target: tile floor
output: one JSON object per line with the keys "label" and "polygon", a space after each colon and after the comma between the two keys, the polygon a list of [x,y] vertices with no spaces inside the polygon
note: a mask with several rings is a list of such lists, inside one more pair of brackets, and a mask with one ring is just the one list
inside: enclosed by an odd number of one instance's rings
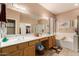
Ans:
{"label": "tile floor", "polygon": [[64,47],[58,55],[55,50],[51,49],[45,52],[44,56],[79,56],[79,53],[77,52],[75,52],[69,49],[65,48]]}

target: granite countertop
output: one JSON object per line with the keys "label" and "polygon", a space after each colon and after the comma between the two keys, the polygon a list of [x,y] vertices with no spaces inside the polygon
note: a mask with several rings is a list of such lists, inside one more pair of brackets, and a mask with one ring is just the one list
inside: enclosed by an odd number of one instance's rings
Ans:
{"label": "granite countertop", "polygon": [[[21,43],[30,41],[35,40],[37,40],[41,38],[46,37],[53,36],[51,35],[44,35],[37,37],[31,34],[27,35],[16,35],[15,37],[15,35],[11,37],[7,37],[10,39],[6,42],[1,42],[0,44],[0,48],[1,48],[13,45]],[[2,39],[1,38],[1,40],[2,40]]]}

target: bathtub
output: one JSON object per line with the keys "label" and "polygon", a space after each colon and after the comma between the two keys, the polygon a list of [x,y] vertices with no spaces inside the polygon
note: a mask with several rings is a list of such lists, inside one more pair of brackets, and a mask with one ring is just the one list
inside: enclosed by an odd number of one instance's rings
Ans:
{"label": "bathtub", "polygon": [[76,47],[77,44],[74,37],[75,35],[75,33],[56,33],[57,45],[63,47],[63,48],[67,48],[72,50],[76,50],[74,48],[78,49]]}

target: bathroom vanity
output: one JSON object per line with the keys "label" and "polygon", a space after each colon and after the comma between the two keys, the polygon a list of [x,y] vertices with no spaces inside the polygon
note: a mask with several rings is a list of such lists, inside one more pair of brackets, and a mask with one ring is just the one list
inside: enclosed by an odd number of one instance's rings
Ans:
{"label": "bathroom vanity", "polygon": [[[49,49],[55,46],[56,43],[55,43],[55,36],[54,35],[45,35],[45,36],[40,36],[40,37],[32,37],[30,36],[30,37],[27,37],[25,36],[23,37],[24,39],[19,39],[12,42],[5,42],[1,44],[1,46],[0,46],[0,55],[5,55],[5,56],[35,56],[36,55],[36,47],[35,47],[37,43],[39,43],[42,42],[42,44],[44,44],[45,47],[46,47],[46,49]],[[44,42],[44,43],[43,43]]]}
{"label": "bathroom vanity", "polygon": [[[3,26],[0,26],[0,55],[11,56],[35,56],[36,54],[36,44],[41,42],[45,47],[47,49],[49,49],[55,46],[56,44],[56,42],[55,35],[51,35],[51,34],[55,34],[55,23],[56,23],[54,18],[56,18],[52,16],[48,19],[44,19],[40,17],[36,20],[36,18],[33,19],[32,17],[35,17],[31,15],[32,16],[31,18],[24,14],[16,11],[15,9],[15,11],[10,9],[6,8],[6,4],[4,7],[5,10],[3,11],[5,12],[1,11],[2,13],[0,15],[1,15],[0,24]],[[40,34],[41,36],[28,35],[26,34],[31,34],[29,33]],[[8,41],[4,42],[3,43],[3,38],[6,38],[4,37],[8,38]],[[2,18],[2,17],[4,14],[5,16]],[[14,36],[11,36],[12,34]],[[15,35],[18,34],[20,35]],[[10,36],[8,36],[9,34]],[[42,19],[39,19],[40,18]],[[50,26],[51,25],[53,26]],[[42,35],[43,34],[45,35]]]}

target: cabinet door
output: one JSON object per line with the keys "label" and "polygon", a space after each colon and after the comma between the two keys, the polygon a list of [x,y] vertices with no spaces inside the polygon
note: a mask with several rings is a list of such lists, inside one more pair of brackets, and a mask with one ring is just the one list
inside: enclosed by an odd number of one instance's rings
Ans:
{"label": "cabinet door", "polygon": [[49,43],[49,48],[52,48],[53,44],[52,46],[53,41],[52,43],[52,39],[53,38],[49,37],[49,41],[48,45]]}
{"label": "cabinet door", "polygon": [[48,37],[48,40],[42,42],[42,43],[46,48],[47,49],[51,48],[52,46],[52,38],[50,37]]}
{"label": "cabinet door", "polygon": [[42,43],[42,46],[43,44],[46,49],[49,49],[49,37],[48,40],[40,42]]}
{"label": "cabinet door", "polygon": [[1,48],[0,50],[0,57],[1,55]]}
{"label": "cabinet door", "polygon": [[24,49],[24,56],[35,56],[35,46],[29,46],[28,48]]}
{"label": "cabinet door", "polygon": [[56,39],[54,35],[52,38],[52,43],[53,47],[56,46]]}
{"label": "cabinet door", "polygon": [[12,56],[23,56],[23,51],[21,50],[17,51],[16,51],[10,54]]}
{"label": "cabinet door", "polygon": [[35,46],[31,46],[30,48],[29,46],[29,56],[35,56]]}
{"label": "cabinet door", "polygon": [[11,46],[2,48],[2,54],[7,55],[15,51],[17,51],[17,45],[15,45]]}
{"label": "cabinet door", "polygon": [[18,44],[18,49],[21,50],[22,50],[28,47],[28,43],[25,42],[25,43]]}

